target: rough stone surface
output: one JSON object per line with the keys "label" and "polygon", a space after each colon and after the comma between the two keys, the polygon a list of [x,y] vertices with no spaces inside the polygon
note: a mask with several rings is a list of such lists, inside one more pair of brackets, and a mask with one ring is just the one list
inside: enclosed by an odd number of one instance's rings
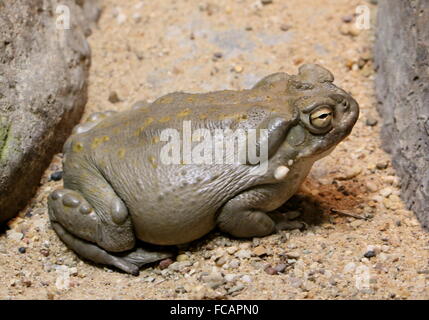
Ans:
{"label": "rough stone surface", "polygon": [[[58,1],[54,0],[18,0],[0,2],[0,222],[7,220],[16,214],[34,194],[44,171],[55,153],[59,151],[72,128],[79,120],[87,100],[87,79],[90,62],[90,49],[85,37],[90,34],[90,25],[86,18],[95,20],[98,16],[95,2],[67,0]],[[62,13],[57,5],[66,5],[70,10],[70,29],[56,27]]]}
{"label": "rough stone surface", "polygon": [[380,102],[378,108],[384,123],[382,133],[385,149],[392,154],[393,164],[401,178],[402,195],[410,209],[414,211],[425,228],[429,228],[429,60],[429,1],[380,0],[379,4],[376,49],[375,48],[375,59],[378,70],[376,81],[378,98]]}

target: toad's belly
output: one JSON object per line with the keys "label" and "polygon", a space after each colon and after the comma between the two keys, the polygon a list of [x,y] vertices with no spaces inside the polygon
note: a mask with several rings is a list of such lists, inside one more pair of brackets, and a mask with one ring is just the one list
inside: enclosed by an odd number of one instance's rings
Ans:
{"label": "toad's belly", "polygon": [[145,242],[160,245],[176,245],[190,242],[202,237],[211,231],[216,225],[216,213],[220,206],[208,207],[203,205],[201,206],[163,206],[156,209],[149,206],[142,205],[138,210],[131,210],[132,219],[134,227],[135,234],[138,239]]}

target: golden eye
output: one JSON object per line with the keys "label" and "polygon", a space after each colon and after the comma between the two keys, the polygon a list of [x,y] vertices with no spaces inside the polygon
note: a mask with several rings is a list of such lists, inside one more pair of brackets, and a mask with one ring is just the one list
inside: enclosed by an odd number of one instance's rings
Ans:
{"label": "golden eye", "polygon": [[333,112],[331,108],[327,107],[322,107],[311,113],[310,118],[310,122],[314,127],[319,128],[324,128],[328,127],[331,123],[333,116]]}

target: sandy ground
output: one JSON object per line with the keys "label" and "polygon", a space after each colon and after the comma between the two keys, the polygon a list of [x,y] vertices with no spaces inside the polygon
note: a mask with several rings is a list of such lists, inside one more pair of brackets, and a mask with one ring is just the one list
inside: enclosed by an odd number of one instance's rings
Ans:
{"label": "sandy ground", "polygon": [[[164,269],[157,265],[145,269],[136,277],[85,262],[69,251],[52,230],[47,219],[46,196],[63,184],[48,180],[50,174],[61,169],[60,158],[56,156],[41,182],[41,188],[31,203],[0,236],[0,299],[175,299],[202,298],[233,299],[429,299],[429,235],[422,230],[413,214],[405,209],[399,197],[399,182],[390,164],[388,155],[380,149],[379,129],[381,120],[375,110],[372,56],[373,29],[360,31],[353,28],[353,14],[357,5],[367,4],[374,15],[376,6],[364,1],[351,0],[276,0],[264,5],[255,0],[215,1],[124,1],[104,0],[105,8],[97,29],[89,39],[93,54],[87,115],[91,112],[110,109],[125,110],[138,99],[152,100],[164,94],[179,90],[198,92],[229,88],[233,89],[248,88],[263,76],[280,71],[295,73],[301,63],[315,62],[324,65],[334,73],[338,85],[351,92],[361,105],[361,116],[352,133],[332,154],[315,165],[300,197],[296,197],[294,203],[305,213],[295,221],[299,228],[259,239],[237,240],[215,232],[183,249],[177,261]],[[113,92],[117,94],[119,102],[111,103]],[[333,213],[331,208],[350,215]]]}

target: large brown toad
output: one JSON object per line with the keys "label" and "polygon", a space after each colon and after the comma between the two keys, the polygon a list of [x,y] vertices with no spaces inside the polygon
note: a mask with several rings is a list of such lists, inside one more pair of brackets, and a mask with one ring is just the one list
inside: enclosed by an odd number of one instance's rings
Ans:
{"label": "large brown toad", "polygon": [[[271,213],[289,199],[298,189],[315,161],[329,154],[351,131],[358,117],[358,104],[349,94],[334,85],[332,73],[320,66],[307,64],[301,67],[298,75],[278,73],[266,77],[249,90],[212,92],[203,94],[171,93],[150,104],[143,104],[128,111],[116,114],[109,112],[93,115],[88,122],[78,126],[64,146],[64,189],[54,191],[48,198],[49,214],[54,230],[67,245],[81,256],[95,262],[114,266],[136,275],[141,265],[167,257],[169,253],[136,249],[136,240],[158,245],[178,245],[200,238],[217,226],[223,231],[237,237],[265,236],[282,227],[277,216]],[[228,149],[225,141],[237,132],[241,134]],[[226,150],[221,156],[216,152]]]}

